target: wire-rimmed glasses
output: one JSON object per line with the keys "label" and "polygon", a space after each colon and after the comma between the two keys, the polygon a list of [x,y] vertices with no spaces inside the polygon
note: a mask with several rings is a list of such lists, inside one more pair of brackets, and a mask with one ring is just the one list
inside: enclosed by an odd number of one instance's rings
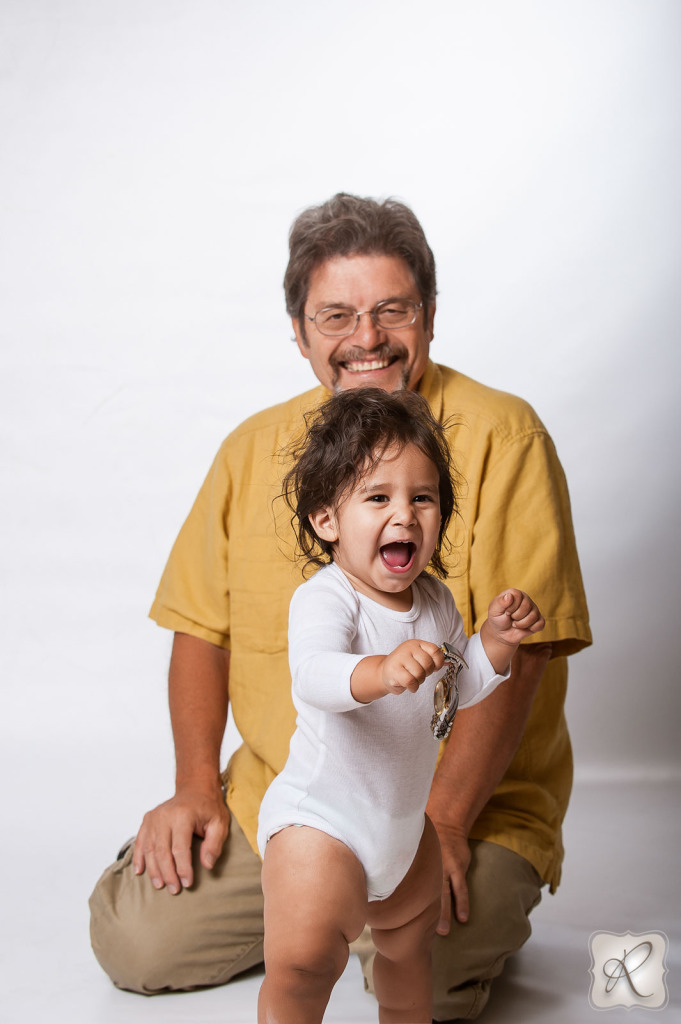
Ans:
{"label": "wire-rimmed glasses", "polygon": [[319,332],[329,337],[342,337],[351,335],[356,331],[362,315],[368,314],[375,326],[387,330],[397,330],[411,326],[415,321],[419,311],[423,306],[423,302],[416,302],[406,299],[397,298],[384,300],[378,303],[370,310],[358,311],[352,307],[340,306],[332,306],[321,309],[312,317],[304,314],[305,318],[314,324]]}

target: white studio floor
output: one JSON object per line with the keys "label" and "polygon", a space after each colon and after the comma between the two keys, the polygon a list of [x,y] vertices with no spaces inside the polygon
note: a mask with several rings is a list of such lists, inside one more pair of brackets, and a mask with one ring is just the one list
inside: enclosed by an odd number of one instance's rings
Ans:
{"label": "white studio floor", "polygon": [[[576,1024],[601,1018],[604,1024],[645,1024],[659,1019],[681,1022],[681,897],[679,848],[681,844],[681,785],[677,782],[581,782],[576,787],[566,826],[567,857],[563,884],[555,897],[546,896],[533,915],[533,937],[498,981],[487,1009],[479,1019],[486,1024]],[[0,943],[0,1021],[7,1024],[41,1021],[92,1024],[199,1024],[217,1021],[233,1024],[254,1024],[261,974],[258,970],[226,987],[194,993],[147,998],[115,990],[98,966],[89,949],[86,897],[104,864],[94,862],[93,849],[100,850],[105,820],[99,808],[90,827],[84,815],[40,814],[41,805],[55,792],[55,785],[68,785],[68,778],[47,766],[43,788],[33,790],[34,812],[7,819],[14,842],[3,844],[3,920]],[[655,1015],[643,1008],[596,1010],[589,1005],[590,972],[589,937],[594,931],[631,932],[663,931],[669,938],[668,972],[669,1004]],[[359,963],[353,956],[333,995],[324,1021],[363,1024],[377,1020],[375,1002],[363,992]],[[111,835],[111,857],[115,855],[117,842],[126,836]],[[16,792],[16,812],[27,792]]]}

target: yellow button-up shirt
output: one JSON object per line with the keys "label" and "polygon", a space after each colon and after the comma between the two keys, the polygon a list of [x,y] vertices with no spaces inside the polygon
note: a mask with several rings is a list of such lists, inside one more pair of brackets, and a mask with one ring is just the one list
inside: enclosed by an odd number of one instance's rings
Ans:
{"label": "yellow button-up shirt", "polygon": [[[554,890],[559,881],[563,851],[560,831],[572,784],[572,758],[564,711],[567,671],[566,656],[592,642],[574,536],[567,487],[553,443],[533,410],[523,400],[484,386],[448,368],[430,362],[419,387],[437,419],[445,423],[456,466],[462,479],[458,497],[460,513],[450,525],[450,587],[469,634],[481,627],[490,599],[509,585],[520,588],[532,595],[546,619],[546,626],[535,642],[553,642],[553,655],[542,680],[520,746],[506,774],[472,829],[471,838],[493,841],[526,857]],[[304,417],[329,395],[321,386],[247,419],[223,443],[172,550],[150,614],[160,625],[210,641],[231,651],[229,689],[231,710],[243,742],[229,762],[227,801],[255,851],[259,804],[269,783],[284,765],[295,722],[287,657],[288,606],[292,594],[303,578],[287,507],[280,497],[280,482],[286,467],[283,451],[304,426]]]}

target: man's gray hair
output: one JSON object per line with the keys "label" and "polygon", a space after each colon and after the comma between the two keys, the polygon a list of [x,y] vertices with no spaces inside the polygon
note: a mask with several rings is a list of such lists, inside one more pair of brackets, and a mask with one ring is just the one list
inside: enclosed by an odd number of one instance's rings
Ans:
{"label": "man's gray hair", "polygon": [[301,322],[313,271],[328,259],[341,256],[377,254],[401,257],[409,267],[424,304],[425,318],[436,295],[436,277],[434,257],[419,221],[406,205],[391,198],[381,202],[340,192],[323,204],[305,210],[295,219],[289,234],[290,257],[284,280],[287,313]]}

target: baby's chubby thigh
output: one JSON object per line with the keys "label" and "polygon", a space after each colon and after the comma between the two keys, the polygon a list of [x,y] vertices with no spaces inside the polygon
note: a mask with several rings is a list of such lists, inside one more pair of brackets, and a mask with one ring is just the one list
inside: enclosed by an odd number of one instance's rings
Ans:
{"label": "baby's chubby thigh", "polygon": [[375,945],[388,959],[399,961],[411,955],[415,948],[429,948],[439,919],[442,887],[442,864],[439,842],[434,826],[426,815],[424,828],[416,854],[406,875],[391,895],[384,900],[369,902],[367,914],[367,923],[371,928]]}
{"label": "baby's chubby thigh", "polygon": [[315,828],[307,826],[289,826],[272,835],[265,850],[262,875],[265,913],[265,961],[268,971],[275,961],[286,961],[289,968],[342,974],[348,955],[348,945],[358,937],[366,923],[367,897],[365,873],[357,857],[344,843]]}

